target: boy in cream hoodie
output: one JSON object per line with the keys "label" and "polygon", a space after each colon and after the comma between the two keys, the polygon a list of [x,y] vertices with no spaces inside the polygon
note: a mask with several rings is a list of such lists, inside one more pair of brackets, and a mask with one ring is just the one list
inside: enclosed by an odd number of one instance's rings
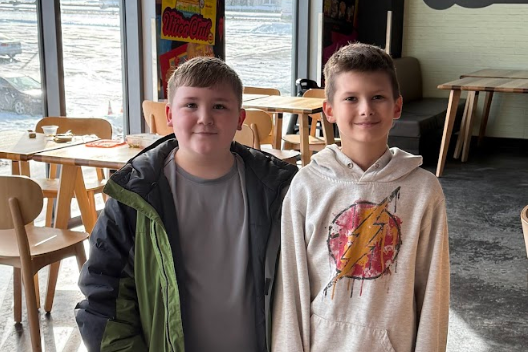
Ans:
{"label": "boy in cream hoodie", "polygon": [[338,125],[342,141],[341,147],[330,145],[314,156],[311,162],[296,175],[283,204],[282,227],[282,245],[273,314],[272,351],[352,352],[411,351],[444,351],[446,347],[449,305],[449,258],[447,225],[444,196],[440,184],[434,175],[420,168],[423,158],[387,146],[388,135],[394,120],[401,116],[402,101],[392,59],[382,50],[374,46],[356,43],[343,47],[332,56],[325,66],[326,88],[324,111],[328,120]]}

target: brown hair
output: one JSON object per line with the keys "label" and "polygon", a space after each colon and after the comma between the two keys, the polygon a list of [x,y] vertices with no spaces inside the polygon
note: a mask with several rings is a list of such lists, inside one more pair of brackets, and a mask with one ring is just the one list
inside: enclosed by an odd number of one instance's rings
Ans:
{"label": "brown hair", "polygon": [[185,62],[176,69],[168,81],[168,103],[172,103],[177,88],[183,86],[204,88],[216,86],[220,84],[226,84],[233,89],[235,95],[238,99],[239,106],[241,107],[242,101],[243,86],[241,80],[235,71],[220,59],[211,57],[195,57]]}
{"label": "brown hair", "polygon": [[325,92],[327,100],[331,103],[333,101],[336,89],[335,82],[338,75],[344,72],[356,71],[359,72],[383,72],[387,74],[390,80],[392,87],[394,100],[400,96],[400,91],[393,60],[386,52],[377,46],[360,43],[353,43],[342,47],[332,55],[325,65],[324,69],[325,83]]}

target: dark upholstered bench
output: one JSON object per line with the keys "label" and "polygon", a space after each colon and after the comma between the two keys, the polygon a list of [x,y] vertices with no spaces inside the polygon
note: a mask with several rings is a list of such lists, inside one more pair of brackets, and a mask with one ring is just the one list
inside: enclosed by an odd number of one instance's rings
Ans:
{"label": "dark upholstered bench", "polygon": [[[395,146],[414,154],[420,154],[424,156],[424,159],[437,158],[438,156],[448,102],[448,98],[424,98],[422,94],[422,80],[420,64],[416,58],[412,57],[404,57],[394,59],[401,92],[403,99],[403,106],[401,118],[395,121],[395,123],[389,134],[389,146]],[[454,131],[458,130],[464,109],[465,100],[461,98],[457,112],[457,120]]]}

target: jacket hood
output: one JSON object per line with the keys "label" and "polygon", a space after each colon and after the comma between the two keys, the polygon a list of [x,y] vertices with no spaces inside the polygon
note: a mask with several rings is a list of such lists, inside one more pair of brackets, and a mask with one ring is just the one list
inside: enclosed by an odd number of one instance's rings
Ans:
{"label": "jacket hood", "polygon": [[364,171],[347,156],[343,153],[337,145],[332,145],[327,147],[312,157],[312,170],[322,176],[336,180],[352,182],[391,182],[399,179],[407,175],[422,165],[422,157],[414,155],[397,148],[387,148],[387,151],[370,167]]}

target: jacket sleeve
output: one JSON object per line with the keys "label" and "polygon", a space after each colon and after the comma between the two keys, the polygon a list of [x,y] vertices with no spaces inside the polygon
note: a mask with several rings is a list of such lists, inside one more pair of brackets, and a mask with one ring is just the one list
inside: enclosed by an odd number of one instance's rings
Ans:
{"label": "jacket sleeve", "polygon": [[282,231],[281,246],[281,253],[278,270],[272,319],[272,333],[271,344],[273,352],[287,351],[291,352],[304,351],[308,352],[310,347],[310,286],[306,256],[305,231],[305,218],[301,211],[296,206],[294,190],[291,188],[286,197],[283,204],[281,227]]}
{"label": "jacket sleeve", "polygon": [[89,258],[82,268],[79,280],[79,286],[86,299],[79,303],[76,307],[76,319],[81,335],[88,351],[146,351],[147,348],[143,338],[139,316],[138,303],[134,279],[134,245],[135,211],[113,199],[109,199],[105,205],[104,212],[99,218],[90,237],[90,253]]}
{"label": "jacket sleeve", "polygon": [[415,351],[446,351],[449,316],[450,281],[449,251],[447,222],[445,200],[441,201],[431,208],[430,213],[425,215],[417,251],[417,256],[415,280],[415,295],[417,310],[418,325]]}

